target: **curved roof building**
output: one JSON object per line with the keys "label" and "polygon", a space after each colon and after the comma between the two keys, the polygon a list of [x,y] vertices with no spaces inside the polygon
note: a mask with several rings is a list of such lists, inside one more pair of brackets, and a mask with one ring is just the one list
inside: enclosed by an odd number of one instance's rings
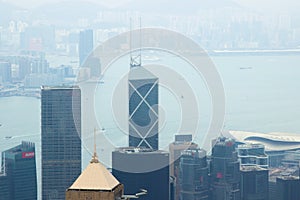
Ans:
{"label": "curved roof building", "polygon": [[238,142],[245,143],[259,143],[264,145],[266,151],[283,151],[300,149],[300,134],[290,133],[282,133],[278,132],[264,133],[249,132],[243,131],[227,131],[223,133],[223,135],[234,139]]}

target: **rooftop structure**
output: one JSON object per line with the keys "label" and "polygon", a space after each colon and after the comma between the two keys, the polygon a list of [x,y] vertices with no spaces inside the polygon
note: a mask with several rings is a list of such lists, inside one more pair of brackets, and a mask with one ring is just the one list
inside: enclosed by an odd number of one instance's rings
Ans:
{"label": "rooftop structure", "polygon": [[248,143],[246,144],[242,144],[237,147],[238,156],[240,163],[241,166],[257,166],[265,168],[268,168],[268,157],[265,153],[265,150],[264,145],[260,144],[254,144]]}
{"label": "rooftop structure", "polygon": [[122,184],[99,162],[98,157],[96,153],[96,144],[94,144],[94,154],[89,164],[86,168],[76,180],[68,189],[66,192],[66,200],[78,200],[85,199],[106,200],[115,200],[122,197],[124,188]]}

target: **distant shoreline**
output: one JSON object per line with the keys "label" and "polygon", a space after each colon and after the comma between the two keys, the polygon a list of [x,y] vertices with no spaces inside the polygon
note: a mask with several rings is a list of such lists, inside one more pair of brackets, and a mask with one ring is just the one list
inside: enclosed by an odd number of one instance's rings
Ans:
{"label": "distant shoreline", "polygon": [[209,50],[207,51],[209,55],[216,56],[236,56],[240,55],[249,56],[259,56],[274,55],[278,56],[291,55],[300,55],[300,49],[276,49],[272,50]]}

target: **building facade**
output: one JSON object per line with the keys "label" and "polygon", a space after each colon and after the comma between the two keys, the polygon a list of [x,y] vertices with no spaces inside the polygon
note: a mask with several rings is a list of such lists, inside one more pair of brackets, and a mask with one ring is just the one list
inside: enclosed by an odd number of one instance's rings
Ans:
{"label": "building facade", "polygon": [[9,198],[9,192],[7,182],[8,180],[6,179],[8,179],[6,175],[6,173],[5,173],[2,171],[1,170],[0,177],[0,200],[8,200]]}
{"label": "building facade", "polygon": [[269,200],[269,194],[268,196],[269,190],[268,174],[269,170],[258,166],[241,166],[241,199],[244,200]]}
{"label": "building facade", "polygon": [[51,199],[61,200],[65,199],[65,192],[81,173],[81,92],[79,88],[75,86],[71,87],[47,87],[43,86],[41,93],[41,114],[42,118],[41,123],[42,127],[42,154],[41,158],[42,168],[42,200]]}
{"label": "building facade", "polygon": [[212,200],[241,200],[240,187],[240,173],[238,157],[237,153],[235,149],[235,141],[231,139],[223,137],[220,137],[213,141],[213,145],[210,166],[211,182],[212,196]]}
{"label": "building facade", "polygon": [[278,200],[293,200],[300,199],[300,180],[298,176],[282,176],[276,178],[276,184]]}
{"label": "building facade", "polygon": [[158,78],[156,77],[150,72],[141,66],[137,66],[130,69],[128,80],[129,96],[129,146],[134,147],[143,147],[158,150],[158,128],[159,124],[158,101]]}
{"label": "building facade", "polygon": [[85,30],[80,32],[79,39],[79,60],[80,66],[82,66],[89,55],[93,50],[94,47],[93,42],[94,42],[93,35],[93,30],[89,29],[90,30]]}
{"label": "building facade", "polygon": [[0,59],[0,84],[5,83],[11,83],[12,79],[11,63],[5,61],[1,61]]}
{"label": "building facade", "polygon": [[184,150],[186,150],[190,148],[196,148],[199,146],[198,145],[192,142],[192,135],[190,134],[178,134],[176,135],[175,136],[175,141],[173,142],[169,145],[170,159],[170,176],[174,178],[174,187],[176,188],[175,191],[175,199],[178,200],[179,200],[180,191],[179,176],[179,169],[181,154]]}
{"label": "building facade", "polygon": [[37,200],[37,183],[36,166],[35,147],[34,143],[28,142],[22,142],[21,144],[6,151],[2,152],[2,168],[3,170],[0,176],[0,199],[13,200],[21,200],[28,199]]}
{"label": "building facade", "polygon": [[112,172],[115,177],[124,185],[125,191],[124,189],[125,194],[134,194],[142,189],[148,190],[147,195],[140,196],[139,200],[152,200],[157,199],[168,200],[170,195],[169,192],[169,159],[169,153],[162,151],[154,151],[150,149],[140,148],[133,148],[127,147],[118,149],[112,153]]}
{"label": "building facade", "polygon": [[180,200],[209,200],[209,185],[208,168],[206,156],[206,152],[202,149],[196,148],[190,148],[183,151],[180,160],[180,173],[179,177],[180,191]]}

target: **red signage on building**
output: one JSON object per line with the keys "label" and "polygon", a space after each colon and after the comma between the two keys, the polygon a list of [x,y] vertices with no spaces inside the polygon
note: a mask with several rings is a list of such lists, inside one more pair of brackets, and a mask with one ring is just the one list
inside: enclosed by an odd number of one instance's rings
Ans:
{"label": "red signage on building", "polygon": [[223,178],[223,174],[220,172],[218,172],[216,176],[218,179],[219,179]]}
{"label": "red signage on building", "polygon": [[34,152],[22,152],[22,158],[32,158],[36,155],[35,154]]}

